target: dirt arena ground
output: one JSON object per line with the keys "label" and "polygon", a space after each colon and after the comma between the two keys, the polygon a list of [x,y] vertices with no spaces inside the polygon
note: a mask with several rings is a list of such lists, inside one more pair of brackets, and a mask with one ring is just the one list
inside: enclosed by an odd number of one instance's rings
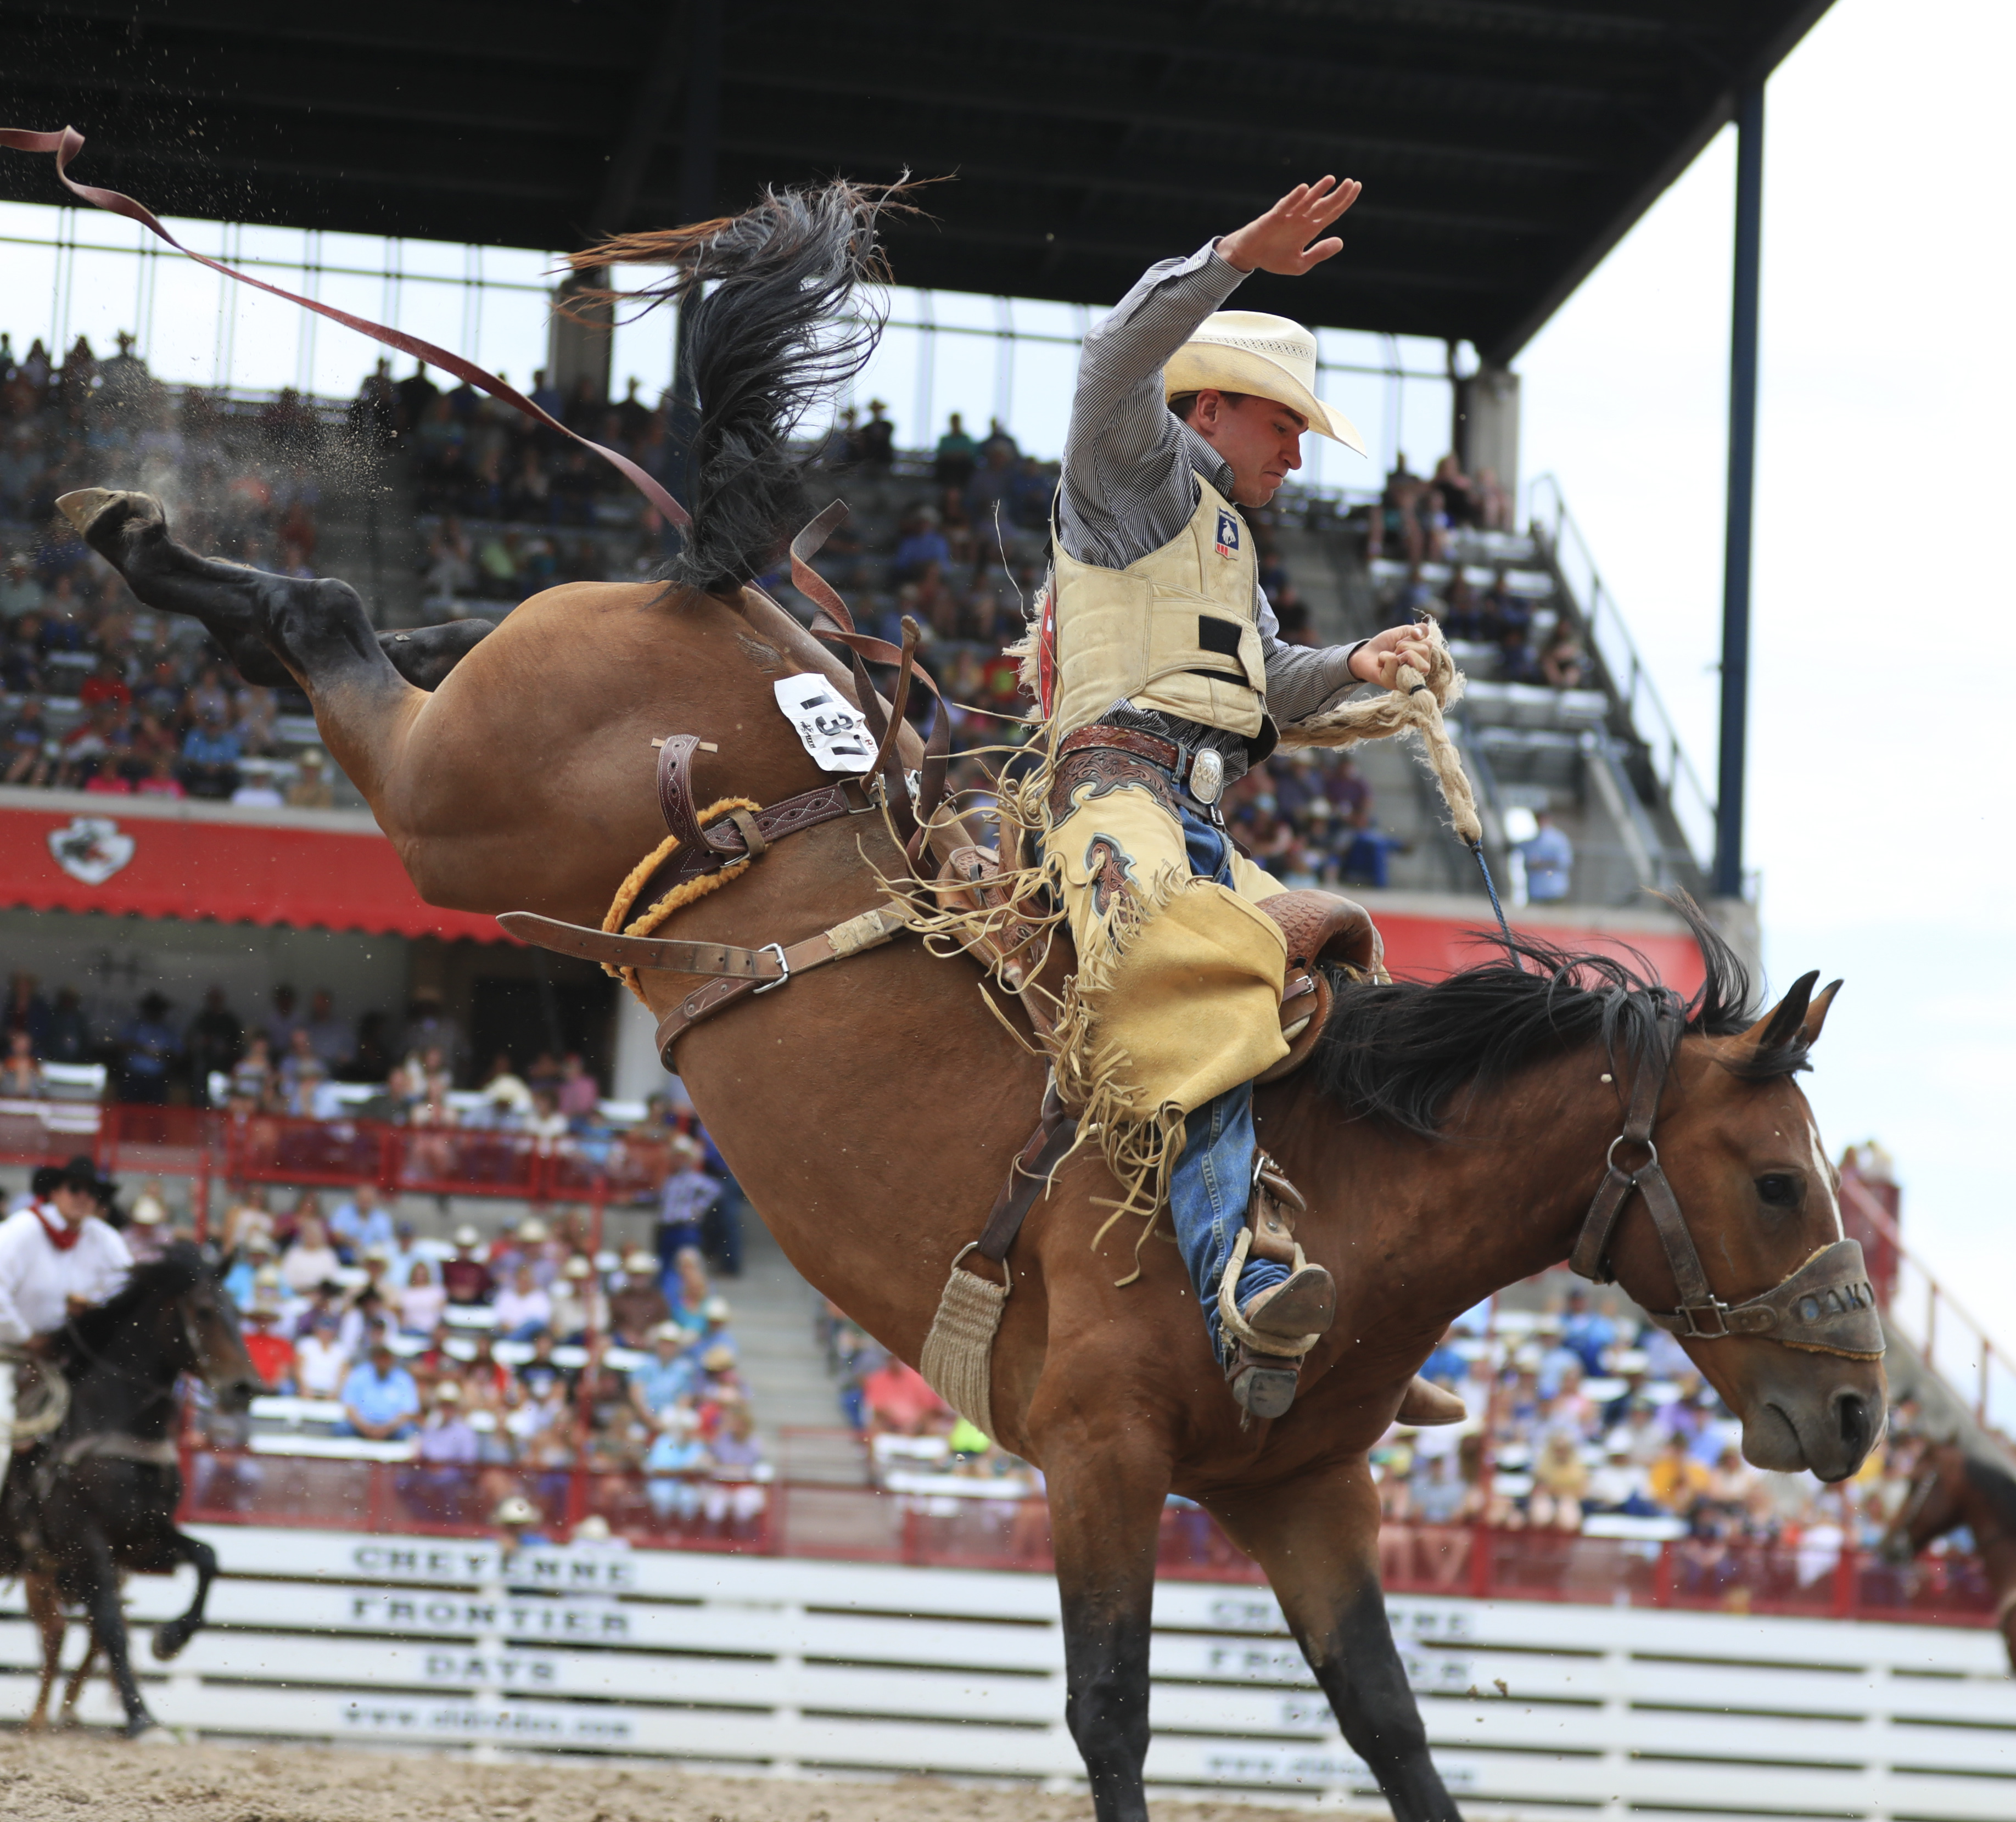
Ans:
{"label": "dirt arena ground", "polygon": [[[887,1784],[718,1777],[664,1767],[517,1761],[482,1765],[461,1759],[290,1748],[151,1747],[95,1737],[35,1738],[12,1732],[0,1736],[0,1813],[13,1822],[88,1822],[94,1812],[106,1822],[1090,1822],[1089,1800],[1012,1790],[974,1790],[923,1779]],[[1157,1822],[1307,1822],[1308,1812],[1187,1801],[1155,1806]],[[1368,1814],[1327,1810],[1336,1822],[1374,1822]]]}

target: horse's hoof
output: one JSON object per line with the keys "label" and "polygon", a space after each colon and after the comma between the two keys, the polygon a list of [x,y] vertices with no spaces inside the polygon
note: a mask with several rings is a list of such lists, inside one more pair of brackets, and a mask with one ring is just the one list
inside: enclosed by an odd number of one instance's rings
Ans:
{"label": "horse's hoof", "polygon": [[121,554],[120,546],[144,530],[165,528],[165,515],[160,502],[149,493],[85,488],[59,496],[56,505],[81,537],[109,561]]}
{"label": "horse's hoof", "polygon": [[149,1715],[127,1724],[124,1733],[129,1741],[152,1746],[176,1747],[183,1743],[176,1730],[162,1726]]}
{"label": "horse's hoof", "polygon": [[82,535],[108,505],[121,496],[112,490],[95,488],[75,490],[58,498],[56,506],[77,531]]}
{"label": "horse's hoof", "polygon": [[159,1662],[168,1662],[178,1656],[193,1635],[193,1629],[181,1627],[172,1622],[163,1624],[155,1631],[151,1644],[151,1654]]}

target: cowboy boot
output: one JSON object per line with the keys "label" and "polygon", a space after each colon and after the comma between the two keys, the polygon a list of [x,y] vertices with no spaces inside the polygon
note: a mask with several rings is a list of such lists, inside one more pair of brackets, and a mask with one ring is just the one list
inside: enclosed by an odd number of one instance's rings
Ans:
{"label": "cowboy boot", "polygon": [[1291,1348],[1309,1335],[1326,1333],[1335,1317],[1336,1286],[1327,1269],[1302,1261],[1294,1238],[1294,1222],[1306,1208],[1303,1199],[1270,1158],[1262,1152],[1257,1159],[1247,1222],[1252,1237],[1247,1256],[1270,1259],[1293,1268],[1288,1278],[1255,1294],[1237,1312],[1252,1338],[1237,1337],[1225,1370],[1233,1399],[1251,1417],[1273,1418],[1283,1415],[1293,1403],[1299,1373],[1301,1352],[1272,1352],[1264,1344],[1276,1338]]}
{"label": "cowboy boot", "polygon": [[1401,1426],[1416,1428],[1431,1427],[1463,1421],[1468,1413],[1462,1399],[1430,1381],[1416,1375],[1405,1391],[1395,1421]]}

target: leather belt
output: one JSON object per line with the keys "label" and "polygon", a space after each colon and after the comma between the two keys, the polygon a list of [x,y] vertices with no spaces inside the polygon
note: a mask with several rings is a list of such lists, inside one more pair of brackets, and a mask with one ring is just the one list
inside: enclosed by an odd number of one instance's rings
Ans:
{"label": "leather belt", "polygon": [[1183,758],[1182,749],[1175,744],[1146,733],[1104,724],[1093,724],[1067,735],[1058,744],[1059,758],[1075,752],[1095,748],[1115,748],[1130,752],[1176,776]]}
{"label": "leather belt", "polygon": [[[1215,747],[1201,747],[1190,754],[1186,766],[1185,749],[1175,743],[1142,731],[1099,722],[1077,730],[1060,741],[1057,754],[1059,761],[1076,752],[1110,748],[1126,751],[1160,768],[1215,823],[1222,825],[1219,801],[1222,794],[1222,756]],[[1203,771],[1199,763],[1208,754],[1215,769],[1208,780],[1195,776]]]}

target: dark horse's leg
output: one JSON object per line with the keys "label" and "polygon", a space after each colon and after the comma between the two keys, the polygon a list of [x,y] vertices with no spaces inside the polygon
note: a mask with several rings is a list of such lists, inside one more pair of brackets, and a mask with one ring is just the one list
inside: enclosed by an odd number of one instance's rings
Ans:
{"label": "dark horse's leg", "polygon": [[355,591],[339,580],[282,577],[196,556],[170,538],[160,502],[146,494],[91,489],[64,495],[59,504],[92,548],[120,571],[141,601],[160,610],[188,614],[200,620],[250,682],[297,681],[310,696],[322,733],[337,763],[376,808],[383,784],[396,771],[405,733],[427,695],[491,627],[475,620],[402,634],[376,632]]}
{"label": "dark horse's leg", "polygon": [[128,1639],[121,1597],[120,1578],[108,1540],[97,1522],[87,1523],[75,1544],[81,1557],[81,1577],[88,1583],[88,1608],[95,1638],[103,1647],[126,1716],[125,1734],[135,1737],[157,1725],[142,1698],[131,1663]]}
{"label": "dark horse's leg", "polygon": [[462,656],[492,628],[492,623],[477,618],[434,627],[376,634],[354,589],[338,580],[286,577],[194,555],[170,537],[161,506],[151,495],[88,488],[65,496],[60,503],[87,542],[120,572],[146,605],[198,618],[250,683],[277,687],[294,679],[273,635],[283,626],[297,624],[302,614],[344,622],[346,636],[362,629],[401,679],[423,690],[436,689]]}
{"label": "dark horse's leg", "polygon": [[1097,1822],[1147,1822],[1141,1773],[1149,1741],[1149,1650],[1157,1540],[1168,1482],[1166,1462],[1131,1457],[1124,1431],[1117,1425],[1090,1434],[1042,1435],[1054,1554],[1060,1596],[1067,1666],[1067,1721],[1086,1766]]}
{"label": "dark horse's leg", "polygon": [[157,1627],[152,1644],[153,1656],[162,1662],[175,1658],[203,1623],[207,1595],[219,1569],[215,1550],[201,1540],[177,1532],[172,1533],[172,1550],[194,1566],[198,1580],[193,1599],[187,1611]]}
{"label": "dark horse's leg", "polygon": [[1378,1504],[1368,1464],[1361,1456],[1290,1483],[1253,1492],[1215,1496],[1206,1503],[1240,1545],[1259,1561],[1352,1748],[1369,1766],[1399,1822],[1450,1822],[1460,1814],[1432,1763],[1420,1712],[1392,1637],[1377,1577]]}

